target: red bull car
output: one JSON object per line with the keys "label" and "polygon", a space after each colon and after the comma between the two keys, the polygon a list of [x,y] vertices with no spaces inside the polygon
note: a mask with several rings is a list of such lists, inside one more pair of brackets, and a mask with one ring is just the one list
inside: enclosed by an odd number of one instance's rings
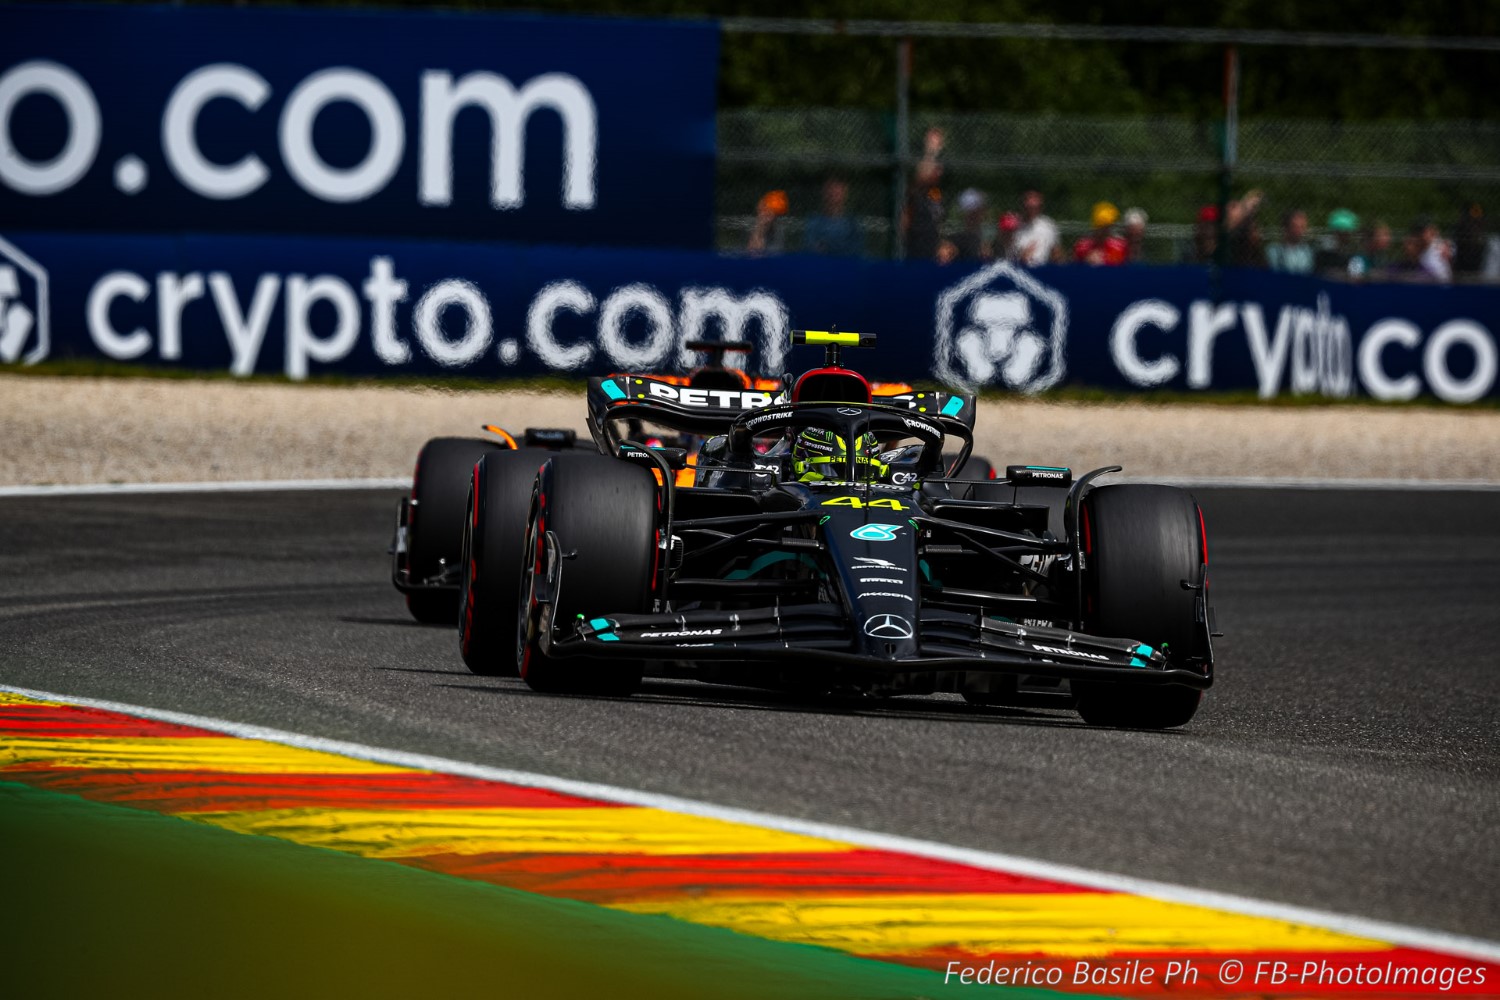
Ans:
{"label": "red bull car", "polygon": [[[934,390],[875,396],[867,379],[841,363],[842,349],[874,344],[870,335],[802,330],[792,342],[824,346],[826,363],[797,378],[786,392],[744,387],[703,390],[640,374],[591,379],[587,398],[593,450],[491,451],[475,463],[461,525],[459,633],[462,658],[478,674],[517,674],[536,691],[628,695],[649,673],[814,692],[854,692],[878,696],[956,692],[975,703],[1072,706],[1091,724],[1163,729],[1190,721],[1213,678],[1212,613],[1208,603],[1206,531],[1194,497],[1168,486],[1095,484],[1115,466],[1077,477],[1057,466],[1011,465],[1000,480],[957,477],[972,448],[974,397]],[[654,426],[701,438],[690,485],[680,484],[686,449],[651,445],[633,435]]]}

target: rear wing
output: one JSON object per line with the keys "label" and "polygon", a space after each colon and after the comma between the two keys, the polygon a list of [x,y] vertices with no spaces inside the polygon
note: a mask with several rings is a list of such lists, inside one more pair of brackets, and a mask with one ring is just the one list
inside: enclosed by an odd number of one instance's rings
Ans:
{"label": "rear wing", "polygon": [[921,413],[956,418],[972,431],[977,413],[976,396],[939,390],[912,390],[892,395],[883,395],[877,386],[872,402],[890,406],[903,406]]}
{"label": "rear wing", "polygon": [[685,386],[654,376],[617,374],[588,380],[587,394],[589,419],[597,440],[604,436],[608,424],[618,421],[636,419],[660,424],[681,432],[708,435],[725,432],[736,418],[746,411],[769,406],[779,398],[779,393],[758,389],[705,388]]}
{"label": "rear wing", "polygon": [[[783,392],[766,389],[701,388],[681,385],[670,377],[624,374],[588,379],[587,400],[590,423],[596,430],[596,440],[603,436],[607,423],[631,419],[655,422],[682,432],[708,435],[725,432],[736,417],[749,410],[759,409],[786,399]],[[975,396],[938,390],[914,390],[904,384],[877,386],[872,402],[880,405],[904,407],[920,413],[955,418],[973,430],[977,408]]]}

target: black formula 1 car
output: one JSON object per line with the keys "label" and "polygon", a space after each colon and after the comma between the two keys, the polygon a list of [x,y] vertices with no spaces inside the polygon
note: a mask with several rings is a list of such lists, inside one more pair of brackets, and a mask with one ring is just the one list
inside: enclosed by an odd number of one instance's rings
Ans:
{"label": "black formula 1 car", "polygon": [[[426,442],[416,459],[411,490],[399,503],[391,548],[392,580],[414,618],[427,624],[451,624],[456,620],[460,594],[459,568],[465,507],[475,465],[483,456],[500,451],[515,451],[526,457],[509,462],[538,466],[549,454],[581,448],[598,453],[592,441],[578,441],[577,431],[565,428],[528,428],[515,436],[498,426],[487,423],[485,437],[438,437]],[[726,356],[746,354],[750,346],[731,342],[689,341],[684,347],[702,356],[704,362],[685,374],[655,374],[650,377],[658,392],[690,390],[685,399],[719,399],[721,391],[750,392],[751,401],[769,401],[782,391],[782,378],[754,377],[726,363]],[[698,452],[704,436],[692,432],[693,423],[679,430],[659,428],[648,434],[639,418],[627,419],[626,432],[652,447],[681,449],[687,456],[675,475],[676,485],[693,486]],[[982,479],[996,476],[991,462],[973,455],[964,466],[964,475]],[[900,382],[872,386],[878,396],[892,396],[915,391]],[[520,489],[530,490],[530,472]]]}
{"label": "black formula 1 car", "polygon": [[[792,342],[826,346],[825,365],[798,378],[787,396],[750,389],[688,390],[642,374],[591,379],[587,402],[595,453],[491,451],[475,464],[462,530],[459,627],[462,658],[477,674],[519,674],[534,690],[627,695],[647,673],[815,692],[841,691],[885,695],[957,692],[980,704],[1074,706],[1089,724],[1166,728],[1191,720],[1213,676],[1206,537],[1201,511],[1191,495],[1167,486],[1093,484],[1113,466],[1074,479],[1065,467],[1013,465],[999,481],[953,478],[972,448],[973,397],[931,390],[875,399],[864,377],[840,364],[841,347],[872,345],[869,335],[801,330]],[[704,436],[690,487],[677,485],[684,450],[647,446],[624,431],[654,424]],[[957,441],[958,456],[946,463],[943,444]],[[798,449],[805,440],[823,449],[813,458]]]}

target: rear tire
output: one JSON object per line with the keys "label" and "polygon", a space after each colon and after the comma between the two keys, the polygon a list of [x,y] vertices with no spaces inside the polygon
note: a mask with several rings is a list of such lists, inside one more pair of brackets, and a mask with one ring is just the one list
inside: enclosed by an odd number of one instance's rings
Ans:
{"label": "rear tire", "polygon": [[[1206,654],[1203,624],[1196,619],[1196,591],[1183,588],[1183,581],[1202,582],[1205,563],[1198,507],[1190,493],[1169,486],[1117,485],[1096,488],[1084,499],[1082,515],[1086,563],[1084,630],[1099,635],[1138,639],[1165,653],[1172,668],[1182,668]],[[1072,684],[1081,717],[1091,725],[1163,730],[1191,721],[1203,698],[1200,690],[1176,685],[1146,686],[1077,681]]]}
{"label": "rear tire", "polygon": [[643,672],[641,661],[609,658],[547,657],[540,647],[540,610],[529,582],[545,570],[544,533],[555,532],[562,551],[571,554],[562,568],[551,621],[569,623],[581,616],[640,613],[650,610],[655,558],[658,492],[650,471],[607,456],[562,454],[554,457],[540,469],[533,495],[524,551],[527,559],[513,639],[518,672],[532,690],[553,693],[627,695],[639,687]]}
{"label": "rear tire", "polygon": [[[445,566],[457,566],[461,555],[464,515],[471,474],[476,462],[485,455],[504,448],[498,442],[480,438],[443,437],[429,440],[419,452],[414,473],[412,496],[415,503],[410,510],[407,532],[407,570],[412,583],[421,582],[439,574]],[[458,616],[459,594],[452,589],[432,589],[407,593],[407,609],[417,621],[429,624],[453,624]]]}
{"label": "rear tire", "polygon": [[473,673],[488,676],[515,676],[513,644],[523,546],[532,487],[539,466],[550,453],[539,449],[496,451],[481,458],[471,472],[466,509],[460,525],[462,541],[462,579],[457,606],[452,619],[458,626],[462,659]]}

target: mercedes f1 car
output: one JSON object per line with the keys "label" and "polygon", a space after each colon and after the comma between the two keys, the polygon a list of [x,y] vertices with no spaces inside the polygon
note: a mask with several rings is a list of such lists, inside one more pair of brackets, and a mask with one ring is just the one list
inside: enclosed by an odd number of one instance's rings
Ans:
{"label": "mercedes f1 car", "polygon": [[[389,553],[393,557],[392,580],[414,618],[427,624],[451,624],[456,620],[460,591],[459,565],[466,498],[474,465],[485,455],[499,451],[514,451],[526,456],[520,464],[539,465],[549,454],[581,448],[597,451],[591,441],[578,442],[575,430],[564,428],[529,428],[515,436],[497,425],[485,424],[486,437],[440,437],[429,440],[418,453],[410,493],[399,501],[395,530]],[[783,379],[752,376],[726,363],[726,356],[749,353],[749,345],[733,342],[690,341],[683,346],[705,357],[704,363],[683,374],[653,374],[653,384],[710,393],[747,391],[758,394],[747,398],[767,401],[782,390]],[[693,486],[701,435],[658,428],[647,434],[639,418],[628,418],[626,432],[651,447],[681,448],[687,457],[675,476],[676,485]],[[964,475],[994,479],[994,468],[986,459],[973,455],[964,467]],[[877,383],[871,387],[877,396],[892,396],[914,391],[903,383]],[[686,398],[697,399],[701,396],[690,392]]]}
{"label": "mercedes f1 car", "polygon": [[[1065,467],[1012,465],[1003,479],[971,481],[954,477],[972,451],[975,398],[938,390],[874,397],[865,378],[841,364],[841,348],[873,345],[870,335],[800,330],[792,342],[826,347],[825,364],[797,378],[788,394],[750,388],[695,389],[640,374],[590,379],[586,402],[594,452],[491,451],[475,463],[461,529],[459,634],[463,660],[477,674],[517,674],[536,691],[628,695],[648,673],[811,692],[846,691],[880,696],[954,691],[979,704],[1071,705],[1091,724],[1161,729],[1189,722],[1213,678],[1213,615],[1208,603],[1206,534],[1201,509],[1187,492],[1159,485],[1094,485],[1112,466],[1075,478]],[[690,485],[678,485],[685,449],[650,446],[633,433],[651,425],[703,437]],[[957,442],[958,455],[946,461],[943,446]]]}

